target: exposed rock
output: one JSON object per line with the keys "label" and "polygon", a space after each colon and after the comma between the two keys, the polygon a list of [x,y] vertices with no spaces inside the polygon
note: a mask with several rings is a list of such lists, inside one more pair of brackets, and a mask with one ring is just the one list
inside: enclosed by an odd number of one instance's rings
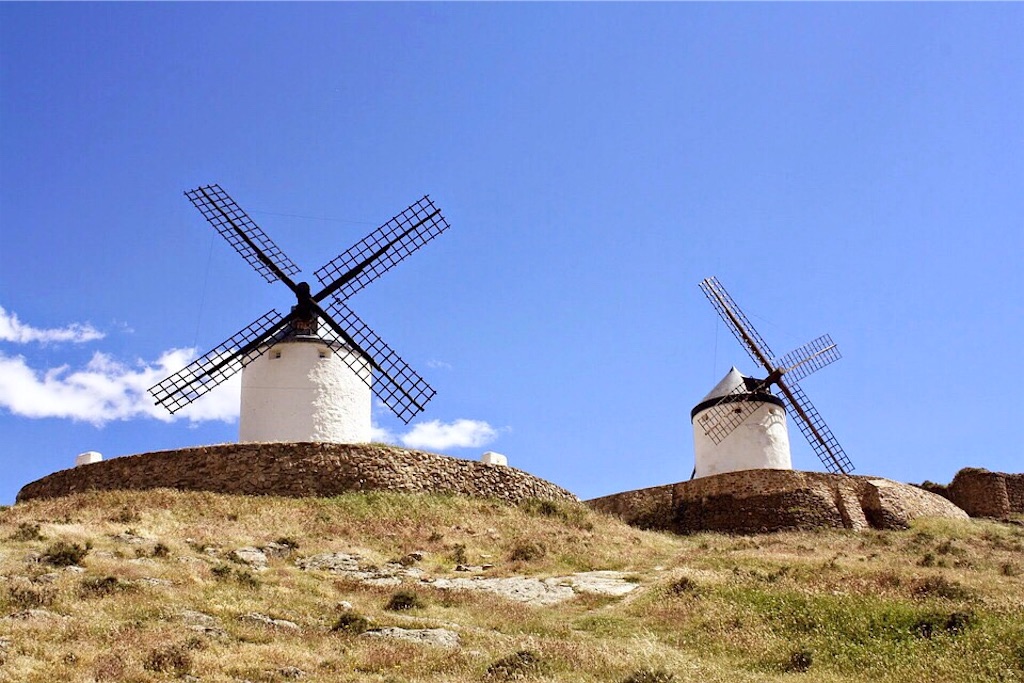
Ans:
{"label": "exposed rock", "polygon": [[359,637],[376,638],[387,638],[434,645],[451,648],[460,647],[460,638],[457,632],[441,628],[423,629],[407,629],[396,627],[375,628],[364,632]]}
{"label": "exposed rock", "polygon": [[234,550],[229,553],[229,559],[241,564],[244,564],[254,569],[262,570],[266,568],[269,560],[263,550],[253,547],[243,547]]}
{"label": "exposed rock", "polygon": [[296,564],[300,569],[327,571],[364,584],[387,587],[399,585],[405,579],[419,579],[423,574],[422,570],[412,567],[408,567],[396,562],[379,566],[360,562],[364,559],[360,555],[339,552],[316,555],[296,560]]}
{"label": "exposed rock", "polygon": [[275,557],[282,558],[290,556],[294,551],[293,545],[284,544],[276,542],[269,542],[261,548],[266,557]]}
{"label": "exposed rock", "polygon": [[218,619],[205,613],[192,610],[182,610],[181,617],[189,630],[211,637],[221,639],[229,639],[228,635],[223,629]]}
{"label": "exposed rock", "polygon": [[306,672],[299,668],[294,666],[288,666],[282,668],[277,671],[277,674],[286,679],[299,679],[307,676]]}
{"label": "exposed rock", "polygon": [[287,630],[299,630],[299,626],[293,622],[281,619],[276,619],[260,613],[252,612],[240,616],[239,620]]}
{"label": "exposed rock", "polygon": [[46,609],[38,608],[18,611],[7,616],[6,619],[17,620],[64,620],[69,618]]}

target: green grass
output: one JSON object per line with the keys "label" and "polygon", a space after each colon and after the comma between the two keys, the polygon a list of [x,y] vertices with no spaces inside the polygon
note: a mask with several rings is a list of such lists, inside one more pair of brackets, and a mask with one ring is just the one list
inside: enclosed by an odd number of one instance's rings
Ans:
{"label": "green grass", "polygon": [[[454,497],[369,493],[305,500],[154,491],[97,493],[26,503],[0,511],[0,682],[103,681],[146,683],[195,676],[204,681],[286,681],[303,672],[302,681],[436,682],[517,680],[604,683],[683,681],[1024,681],[1024,527],[993,522],[925,520],[902,532],[796,532],[762,536],[701,534],[685,537],[637,530],[573,504],[528,503],[520,506]],[[623,570],[638,589],[623,598],[581,596],[559,605],[535,608],[485,593],[444,592],[412,580],[398,586],[370,586],[294,566],[297,557],[335,551],[356,553],[380,565],[419,550],[427,555],[414,565],[428,576],[455,576],[455,564],[494,564],[487,576],[555,576],[594,568]],[[359,637],[364,630],[383,626],[455,629],[463,641],[458,650]],[[229,561],[231,550],[272,542],[293,548],[289,557],[273,557],[261,572]],[[271,627],[242,618],[253,613],[296,623],[299,630]],[[199,611],[214,624],[207,631],[191,629],[183,614]]]}

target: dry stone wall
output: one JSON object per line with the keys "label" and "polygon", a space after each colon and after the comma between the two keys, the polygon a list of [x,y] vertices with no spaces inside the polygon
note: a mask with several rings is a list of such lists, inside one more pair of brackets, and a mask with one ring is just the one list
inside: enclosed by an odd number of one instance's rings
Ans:
{"label": "dry stone wall", "polygon": [[979,468],[964,468],[957,473],[951,483],[945,486],[928,482],[923,483],[921,487],[945,497],[974,517],[987,517],[1003,519],[1015,514],[1019,515],[1024,514],[1024,474],[1013,474],[994,472]]}
{"label": "dry stone wall", "polygon": [[458,494],[499,499],[515,503],[528,499],[578,500],[571,492],[513,467],[486,464],[419,451],[374,444],[280,443],[242,443],[174,450],[120,457],[54,473],[23,487],[16,498],[20,501],[44,497],[55,497],[88,490],[169,488],[249,495],[312,496],[332,496],[354,491],[380,490]]}
{"label": "dry stone wall", "polygon": [[826,527],[856,529],[876,528],[883,529],[905,528],[914,518],[930,516],[967,519],[967,514],[945,499],[921,489],[886,479],[786,470],[748,470],[722,474],[669,485],[617,494],[587,501],[592,508],[615,515],[636,526],[685,533],[704,531],[753,533]]}

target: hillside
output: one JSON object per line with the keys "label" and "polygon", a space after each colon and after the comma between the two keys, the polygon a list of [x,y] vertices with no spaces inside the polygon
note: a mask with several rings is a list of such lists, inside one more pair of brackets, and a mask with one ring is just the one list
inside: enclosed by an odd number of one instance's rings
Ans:
{"label": "hillside", "polygon": [[910,530],[790,532],[757,536],[698,534],[684,537],[638,530],[569,502],[537,502],[515,505],[451,496],[363,493],[318,500],[156,491],[94,493],[23,503],[0,511],[0,681],[382,681],[578,681],[643,683],[705,681],[1024,681],[1024,526],[986,521],[918,521]]}

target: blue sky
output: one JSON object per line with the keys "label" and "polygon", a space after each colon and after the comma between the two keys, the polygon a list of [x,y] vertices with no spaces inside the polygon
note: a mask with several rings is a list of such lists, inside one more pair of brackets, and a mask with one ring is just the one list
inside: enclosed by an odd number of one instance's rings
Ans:
{"label": "blue sky", "polygon": [[[293,303],[281,284],[267,285],[220,239],[181,193],[202,184],[220,183],[308,275],[426,192],[443,210],[453,228],[349,301],[351,307],[437,390],[414,434],[384,410],[375,411],[376,425],[398,443],[432,443],[443,453],[474,459],[486,449],[505,453],[512,464],[588,497],[687,479],[694,463],[689,411],[733,364],[750,375],[756,370],[698,290],[700,279],[716,274],[778,354],[828,332],[845,357],[801,383],[861,473],[910,481],[947,481],[964,465],[1020,472],[1024,410],[1014,391],[1024,346],[1024,6],[1013,4],[349,4],[89,4],[3,3],[0,12],[0,503],[11,503],[19,487],[94,449],[108,457],[237,439],[237,388],[230,384],[187,417],[171,420],[147,406],[142,390],[190,350],[207,351],[271,308]],[[820,464],[791,423],[795,468],[819,470]]]}

